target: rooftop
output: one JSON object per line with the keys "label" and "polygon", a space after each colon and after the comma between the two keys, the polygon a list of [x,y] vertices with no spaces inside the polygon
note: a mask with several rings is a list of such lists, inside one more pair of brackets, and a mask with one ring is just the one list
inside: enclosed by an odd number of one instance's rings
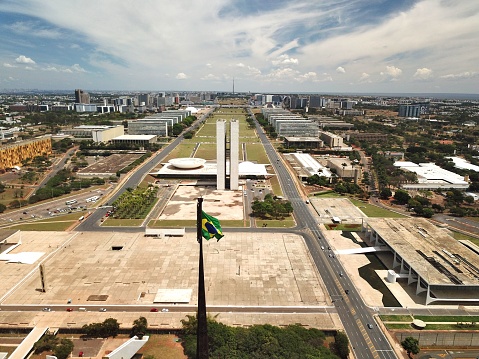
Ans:
{"label": "rooftop", "polygon": [[479,270],[476,266],[479,262],[479,255],[462,244],[452,237],[447,229],[437,227],[426,219],[416,218],[403,218],[399,219],[385,218],[368,218],[367,222],[392,249],[398,254],[427,282],[431,285],[470,285],[479,286]]}

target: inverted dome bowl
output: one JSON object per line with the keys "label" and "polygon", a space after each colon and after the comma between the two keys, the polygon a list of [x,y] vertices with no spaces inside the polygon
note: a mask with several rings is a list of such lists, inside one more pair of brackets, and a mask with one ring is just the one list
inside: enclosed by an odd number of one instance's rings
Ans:
{"label": "inverted dome bowl", "polygon": [[203,166],[206,161],[205,159],[197,158],[175,158],[177,159],[172,159],[167,162],[175,167],[182,169],[192,169],[197,168]]}

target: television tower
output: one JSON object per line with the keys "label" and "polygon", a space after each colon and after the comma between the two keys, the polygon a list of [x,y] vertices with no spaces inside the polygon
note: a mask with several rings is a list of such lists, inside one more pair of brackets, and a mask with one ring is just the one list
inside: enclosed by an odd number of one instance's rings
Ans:
{"label": "television tower", "polygon": [[233,94],[235,94],[234,81],[234,76],[233,79]]}

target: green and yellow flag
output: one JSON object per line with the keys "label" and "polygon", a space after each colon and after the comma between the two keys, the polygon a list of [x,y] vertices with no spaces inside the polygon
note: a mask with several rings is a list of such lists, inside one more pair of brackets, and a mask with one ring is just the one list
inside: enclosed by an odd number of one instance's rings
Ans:
{"label": "green and yellow flag", "polygon": [[218,219],[207,214],[203,211],[202,212],[202,236],[207,240],[208,240],[214,237],[219,241],[224,235],[223,235],[220,223]]}

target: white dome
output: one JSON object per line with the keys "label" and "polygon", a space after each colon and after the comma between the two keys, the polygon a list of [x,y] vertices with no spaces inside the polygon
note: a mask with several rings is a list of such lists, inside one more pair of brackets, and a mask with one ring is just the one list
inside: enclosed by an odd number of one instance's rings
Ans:
{"label": "white dome", "polygon": [[183,169],[192,169],[197,168],[203,166],[206,161],[205,159],[197,158],[178,158],[174,159],[171,159],[167,162],[175,167]]}
{"label": "white dome", "polygon": [[188,107],[184,110],[189,111],[191,111],[192,114],[194,114],[198,112],[198,109],[194,107]]}

